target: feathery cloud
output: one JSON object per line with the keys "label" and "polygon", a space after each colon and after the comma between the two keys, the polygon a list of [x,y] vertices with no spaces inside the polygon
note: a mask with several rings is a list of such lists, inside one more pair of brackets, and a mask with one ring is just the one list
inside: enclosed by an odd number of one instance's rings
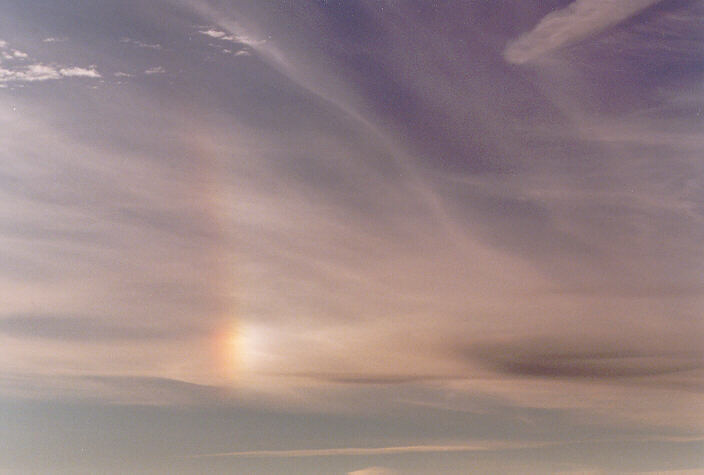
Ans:
{"label": "feathery cloud", "polygon": [[529,62],[560,48],[600,32],[627,19],[661,0],[577,0],[564,8],[549,14],[542,19],[534,29],[522,35],[507,46],[504,52],[505,59],[510,63],[521,64]]}

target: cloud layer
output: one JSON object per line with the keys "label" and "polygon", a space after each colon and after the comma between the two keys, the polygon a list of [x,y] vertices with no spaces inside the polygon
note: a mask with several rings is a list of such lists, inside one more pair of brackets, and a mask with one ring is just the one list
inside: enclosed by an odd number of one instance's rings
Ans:
{"label": "cloud layer", "polygon": [[[479,473],[565,469],[658,470],[699,467],[692,454],[702,429],[702,342],[704,209],[701,50],[703,7],[696,2],[607,1],[415,2],[264,2],[252,0],[71,3],[10,0],[0,7],[0,231],[0,401],[18,413],[0,454],[23,453],[9,471],[46,471],[50,465],[69,471],[100,471],[135,450],[158,470],[183,454],[241,454],[183,460],[184,472],[345,473],[380,463],[400,473],[453,473],[473,461]],[[104,438],[108,420],[87,440],[40,435],[37,406],[60,428],[92,405],[127,412],[135,424]],[[29,445],[69,455],[103,440],[115,443],[86,456],[92,462],[33,457]],[[129,446],[135,434],[148,438],[150,432],[169,435]]]}

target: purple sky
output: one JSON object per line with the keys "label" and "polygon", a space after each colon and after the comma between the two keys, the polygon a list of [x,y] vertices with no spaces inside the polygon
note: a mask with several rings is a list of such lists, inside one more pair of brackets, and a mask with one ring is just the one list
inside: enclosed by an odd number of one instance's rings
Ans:
{"label": "purple sky", "polygon": [[704,4],[691,0],[522,0],[470,1],[394,0],[127,0],[73,1],[5,0],[0,9],[0,472],[400,474],[477,473],[693,473],[704,468],[704,123]]}

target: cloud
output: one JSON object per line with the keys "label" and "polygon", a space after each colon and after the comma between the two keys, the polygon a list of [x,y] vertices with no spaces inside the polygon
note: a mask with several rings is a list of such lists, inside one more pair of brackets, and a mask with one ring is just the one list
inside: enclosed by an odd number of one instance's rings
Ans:
{"label": "cloud", "polygon": [[[350,448],[316,449],[292,450],[266,450],[229,452],[192,455],[193,458],[208,457],[230,457],[253,458],[286,458],[309,457],[351,456],[390,455],[398,454],[423,453],[475,452],[493,450],[508,445],[503,443],[479,443],[468,445],[422,445],[367,448],[358,447]],[[521,444],[521,447],[532,446],[536,444]]]}
{"label": "cloud", "polygon": [[[0,83],[12,83],[31,82],[53,80],[72,77],[100,78],[101,76],[94,66],[88,68],[84,68],[75,66],[64,66],[53,64],[48,65],[40,63],[27,64],[26,60],[30,57],[27,53],[14,49],[10,49],[6,41],[0,41],[0,53],[4,59],[9,60],[10,64],[5,67],[0,67]],[[20,64],[17,64],[16,60],[21,60]]]}
{"label": "cloud", "polygon": [[10,69],[0,68],[0,82],[30,82],[57,79],[62,78],[61,74],[55,67],[37,63],[18,69]]}
{"label": "cloud", "polygon": [[625,20],[661,0],[576,0],[565,8],[549,14],[542,19],[534,29],[522,35],[517,39],[509,43],[504,52],[505,59],[510,63],[521,64],[535,60],[544,55],[602,31]]}
{"label": "cloud", "polygon": [[7,60],[24,59],[28,58],[28,54],[22,51],[15,49],[11,49],[6,41],[0,40],[0,55],[3,59]]}
{"label": "cloud", "polygon": [[159,66],[157,66],[145,70],[144,73],[148,75],[161,74],[165,73],[166,71],[163,67]]}
{"label": "cloud", "polygon": [[221,38],[227,35],[223,32],[218,30],[213,29],[209,29],[207,30],[200,30],[199,33],[209,36],[213,38]]}
{"label": "cloud", "polygon": [[[602,378],[611,381],[656,369],[670,371],[696,358],[670,356],[663,348],[608,356],[613,349],[581,345],[573,353],[549,351],[568,329],[621,328],[625,340],[636,327],[658,335],[697,310],[689,292],[666,292],[681,300],[661,299],[653,289],[669,289],[663,280],[680,274],[676,261],[640,273],[642,263],[663,255],[670,259],[684,254],[673,245],[695,241],[696,235],[672,223],[672,210],[654,213],[688,190],[677,178],[682,169],[694,185],[700,174],[680,168],[670,150],[658,149],[659,167],[654,167],[620,141],[602,139],[588,148],[569,132],[580,116],[561,116],[547,105],[564,82],[547,77],[543,94],[501,64],[502,35],[486,35],[452,15],[439,14],[434,24],[399,3],[401,22],[370,16],[382,33],[350,45],[336,38],[338,28],[321,17],[293,14],[283,20],[289,31],[248,12],[230,12],[246,29],[189,29],[201,47],[211,43],[235,50],[233,32],[271,33],[274,39],[259,47],[257,57],[279,68],[222,67],[193,61],[200,48],[188,48],[167,62],[169,72],[181,70],[199,83],[178,83],[154,96],[126,88],[94,110],[55,93],[49,104],[18,103],[20,114],[3,107],[2,141],[8,158],[1,188],[12,195],[3,216],[2,274],[25,272],[21,279],[9,274],[13,312],[57,311],[64,315],[94,315],[129,332],[139,319],[161,328],[175,320],[191,320],[205,326],[223,314],[275,328],[242,344],[242,353],[255,356],[262,386],[279,395],[301,386],[339,392],[342,407],[355,391],[405,391],[421,386],[439,388],[434,398],[512,384],[552,383],[546,407],[578,383]],[[132,357],[104,363],[119,371],[138,367],[155,375],[164,369],[195,380],[211,366],[191,364],[208,351],[150,351],[151,340],[119,352]],[[29,349],[10,353],[6,365],[25,360],[57,370],[67,366],[85,368],[95,357],[65,335],[71,323],[47,322],[44,330],[67,340],[60,350],[66,360],[37,358],[48,338],[23,342]],[[469,345],[504,331],[517,336],[511,344],[463,359],[448,356],[444,344],[461,335]],[[102,59],[116,70],[141,72],[158,61],[138,65],[119,61],[128,47],[112,40]],[[475,157],[502,160],[506,173],[475,173],[469,164]],[[635,130],[632,142],[653,141],[656,133],[679,129],[654,120],[651,127]],[[492,54],[455,50],[461,30]],[[552,338],[544,347],[530,345],[521,338],[537,326]],[[619,101],[618,91],[574,87],[574,101],[602,93]],[[93,320],[73,332],[108,339],[113,328],[98,328]],[[475,142],[487,140],[482,150],[442,148],[450,141]],[[638,108],[651,96],[642,88],[661,80],[622,84],[639,92]],[[496,381],[476,383],[477,366],[490,368]],[[654,281],[622,280],[619,265]],[[438,142],[434,153],[417,153],[415,141]],[[206,303],[197,311],[178,307],[190,296]],[[439,381],[427,375],[467,374],[467,381]],[[44,118],[50,126],[19,127],[31,117]],[[582,294],[548,292],[553,289],[596,289]],[[496,127],[479,128],[486,118],[503,118]],[[701,289],[683,278],[673,289]],[[613,135],[615,122],[599,117],[598,122]],[[513,390],[519,404],[530,398],[523,390]],[[550,142],[540,135],[539,125],[551,129]],[[588,406],[593,396],[580,390],[581,400]],[[623,110],[617,122],[634,124]],[[208,109],[216,103],[225,105],[214,116]],[[503,16],[477,23],[498,25]],[[299,375],[270,378],[286,370]],[[221,246],[210,246],[222,230]],[[668,186],[662,194],[648,184]],[[462,120],[453,123],[453,107]],[[209,74],[196,73],[194,63]],[[459,180],[443,180],[441,172]],[[34,271],[36,282],[25,283]]]}
{"label": "cloud", "polygon": [[356,373],[294,373],[292,374],[283,374],[280,376],[302,378],[329,383],[348,384],[373,385],[388,385],[417,383],[455,379],[451,376],[446,376],[434,374],[430,375],[398,374],[380,374],[366,373],[362,374]]}
{"label": "cloud", "polygon": [[65,77],[78,77],[99,78],[102,76],[94,67],[89,68],[73,67],[68,68],[63,68],[59,70],[60,74]]}
{"label": "cloud", "polygon": [[251,47],[258,46],[265,43],[265,40],[258,40],[242,33],[234,33],[228,34],[223,31],[211,28],[206,30],[199,30],[199,33],[217,39],[249,46]]}
{"label": "cloud", "polygon": [[529,377],[607,380],[623,378],[649,377],[682,372],[704,368],[704,356],[699,349],[659,351],[655,348],[641,349],[634,344],[628,345],[625,341],[615,345],[607,342],[590,342],[586,339],[574,340],[567,338],[561,340],[545,339],[528,339],[488,345],[476,345],[466,353],[492,369],[508,375]]}
{"label": "cloud", "polygon": [[120,39],[121,43],[129,44],[136,47],[150,49],[159,50],[163,49],[161,45],[157,43],[147,43],[142,41],[124,37]]}
{"label": "cloud", "polygon": [[349,472],[348,471],[348,475],[393,475],[398,472],[384,467],[374,466],[366,468]]}
{"label": "cloud", "polygon": [[49,37],[42,40],[43,42],[48,43],[61,42],[66,41],[66,38]]}
{"label": "cloud", "polygon": [[37,63],[20,68],[10,69],[0,68],[0,82],[30,82],[52,80],[69,77],[101,78],[100,74],[94,67],[88,68],[74,67],[58,68],[54,66]]}
{"label": "cloud", "polygon": [[66,341],[88,341],[133,340],[179,338],[194,334],[192,329],[184,328],[179,329],[175,328],[161,329],[144,326],[118,325],[97,318],[81,317],[71,317],[59,315],[48,316],[36,315],[15,315],[7,317],[0,318],[0,333],[10,336],[21,338]]}
{"label": "cloud", "polygon": [[[228,457],[237,458],[290,458],[344,456],[364,456],[433,453],[483,452],[505,450],[515,450],[535,448],[545,448],[572,445],[577,445],[583,443],[590,444],[589,440],[583,441],[576,440],[534,441],[518,440],[508,441],[482,440],[475,443],[461,444],[392,446],[386,447],[354,447],[323,449],[282,450],[264,450],[227,452],[207,454],[197,454],[185,456],[190,458]],[[671,437],[667,436],[655,437],[637,437],[614,439],[622,442],[623,440],[641,441],[699,442],[703,440],[699,434],[687,437]]]}

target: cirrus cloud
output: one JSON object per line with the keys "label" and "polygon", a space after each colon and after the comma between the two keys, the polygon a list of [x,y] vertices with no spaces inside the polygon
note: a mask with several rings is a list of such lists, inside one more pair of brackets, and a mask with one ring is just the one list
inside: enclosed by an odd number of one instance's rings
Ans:
{"label": "cirrus cloud", "polygon": [[629,18],[661,0],[625,0],[621,1],[605,0],[577,0],[565,8],[549,14],[542,19],[535,28],[508,44],[504,52],[505,59],[510,63],[521,64],[527,63],[560,48],[598,33]]}

